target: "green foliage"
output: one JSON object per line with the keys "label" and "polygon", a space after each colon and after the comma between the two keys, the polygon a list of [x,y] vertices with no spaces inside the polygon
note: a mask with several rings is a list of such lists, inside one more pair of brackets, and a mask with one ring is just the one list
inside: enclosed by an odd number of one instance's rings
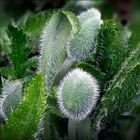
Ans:
{"label": "green foliage", "polygon": [[87,119],[86,119],[80,122],[77,126],[77,130],[78,140],[90,140],[90,131],[91,127],[90,129],[91,122],[89,118]]}
{"label": "green foliage", "polygon": [[13,111],[16,111],[16,109],[21,101],[22,99],[22,85],[21,81],[17,80],[18,81],[10,81],[5,83],[3,87],[1,96],[0,97],[0,116],[4,119],[8,118]]}
{"label": "green foliage", "polygon": [[122,130],[123,134],[124,136],[125,134],[125,138],[128,139],[138,139],[139,135],[139,131],[140,127],[139,129],[140,123],[140,109],[139,98],[137,102],[135,105],[129,115],[134,118],[130,123],[123,126],[121,130]]}
{"label": "green foliage", "polygon": [[1,73],[5,76],[9,78],[9,79],[14,77],[14,71],[13,71],[9,68],[5,67],[1,67],[0,70]]}
{"label": "green foliage", "polygon": [[4,76],[8,77],[12,77],[21,78],[25,76],[27,73],[28,75],[27,69],[35,65],[37,59],[32,59],[34,58],[28,59],[29,52],[30,54],[31,50],[31,47],[30,49],[27,43],[28,39],[26,35],[23,31],[23,30],[20,29],[11,25],[8,26],[8,31],[7,31],[9,36],[11,40],[11,41],[10,49],[11,51],[9,55],[10,59],[12,63],[12,68],[4,67],[1,68],[1,72],[2,72]]}
{"label": "green foliage", "polygon": [[63,115],[58,107],[56,95],[57,88],[55,87],[53,87],[53,88],[50,95],[47,98],[47,108],[44,114],[43,119],[43,132],[46,139],[50,139],[51,140],[56,139],[60,139],[58,138],[62,139],[59,137],[63,137],[67,135],[67,124],[66,126],[67,121],[66,117]]}
{"label": "green foliage", "polygon": [[[9,40],[8,36],[6,32],[7,26],[5,25],[4,27],[0,28],[0,46],[1,44],[0,49],[0,55],[2,56],[3,53],[8,53],[9,52],[9,48],[8,48],[10,43]],[[0,61],[2,59],[0,56]]]}
{"label": "green foliage", "polygon": [[23,27],[26,33],[27,33],[32,36],[36,36],[40,35],[40,34],[42,31],[44,27],[48,20],[49,21],[51,17],[52,16],[54,11],[48,11],[46,12],[40,12],[35,14],[31,14],[31,15],[27,17],[27,20],[24,26]]}
{"label": "green foliage", "polygon": [[[48,110],[45,112],[44,119],[43,117],[44,121],[44,131],[45,139],[53,140],[56,139],[62,139],[62,136],[63,138],[66,134],[67,136],[67,126],[65,125],[60,125],[61,120],[63,120],[62,118],[57,115],[52,113]],[[67,122],[66,120],[65,122]]]}
{"label": "green foliage", "polygon": [[2,88],[2,78],[0,74],[0,94],[1,96]]}
{"label": "green foliage", "polygon": [[[45,3],[44,7],[40,10],[41,6],[36,7],[36,12],[27,11],[19,20],[17,16],[8,24],[3,25],[0,29],[0,139],[46,139],[51,140],[74,139],[81,140],[90,139],[102,139],[112,139],[109,135],[112,131],[122,136],[119,139],[133,140],[137,138],[139,132],[140,116],[139,105],[140,87],[140,54],[139,25],[139,7],[137,6],[136,11],[132,11],[132,19],[126,28],[122,27],[119,23],[117,14],[114,21],[114,19],[102,21],[99,10],[91,7],[99,6],[102,13],[102,18],[109,19],[114,15],[113,8],[108,6],[108,2],[105,0],[100,2],[96,0],[94,1],[71,1],[65,6],[78,14],[77,18],[72,12],[63,9],[57,10],[49,10],[43,11],[50,3],[41,2],[41,4]],[[56,3],[52,5],[55,7],[63,6]],[[100,86],[100,98],[97,90]],[[33,1],[37,6],[38,1]],[[38,73],[33,80],[33,78],[35,73]],[[96,92],[95,98],[92,96]],[[98,86],[96,80],[98,80]]]}
{"label": "green foliage", "polygon": [[[45,109],[46,97],[45,98],[46,91],[44,85],[44,79],[43,79],[41,74],[37,74],[35,78],[33,80],[31,84],[28,88],[26,93],[25,94],[24,99],[18,108],[17,111],[12,113],[8,120],[7,124],[1,131],[1,137],[7,139],[5,138],[16,139],[28,139],[32,137],[34,135],[38,128],[38,125]],[[5,133],[2,133],[3,132]]]}
{"label": "green foliage", "polygon": [[11,39],[12,43],[11,45],[11,49],[10,58],[14,66],[15,72],[16,70],[17,75],[20,75],[20,69],[21,71],[20,67],[23,62],[24,64],[25,59],[26,60],[30,50],[29,49],[28,47],[27,49],[27,38],[25,34],[24,34],[22,30],[18,30],[20,29],[13,27],[11,24],[8,28],[8,34]]}
{"label": "green foliage", "polygon": [[126,41],[127,42],[126,38],[123,33],[124,32],[119,25],[118,25],[114,22],[110,20],[106,20],[108,21],[104,21],[104,23],[103,23],[98,31],[97,38],[97,45],[95,57],[96,63],[95,61],[96,67],[97,67],[103,71],[105,73],[106,73],[109,79],[113,77],[114,74],[116,74],[125,58],[125,51],[127,47]]}
{"label": "green foliage", "polygon": [[95,114],[93,115],[92,120],[92,132],[95,136],[95,132],[100,130],[105,127],[108,126],[112,125],[124,111],[125,111],[132,105],[132,101],[134,97],[138,94],[139,90],[140,82],[140,65],[139,61],[140,57],[139,52],[138,54],[140,48],[138,47],[137,49],[132,52],[131,53],[129,57],[127,58],[126,59],[122,66],[120,70],[111,82],[103,98],[102,99],[100,104]]}

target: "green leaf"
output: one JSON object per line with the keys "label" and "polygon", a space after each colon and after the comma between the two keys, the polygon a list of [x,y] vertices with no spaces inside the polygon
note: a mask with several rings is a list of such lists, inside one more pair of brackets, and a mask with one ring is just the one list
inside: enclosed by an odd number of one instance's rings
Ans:
{"label": "green leaf", "polygon": [[46,93],[44,85],[44,81],[41,74],[37,74],[36,76],[29,87],[28,86],[27,92],[23,95],[25,95],[23,102],[20,105],[16,112],[13,112],[10,117],[7,123],[7,124],[1,131],[3,137],[1,138],[20,139],[29,139],[34,135],[38,128],[38,125],[45,109],[46,99],[45,95]]}
{"label": "green leaf", "polygon": [[0,94],[1,96],[2,88],[2,77],[0,73]]}
{"label": "green leaf", "polygon": [[36,36],[40,35],[47,21],[49,21],[49,20],[51,17],[53,13],[53,11],[49,11],[47,12],[40,12],[33,14],[30,15],[27,19],[24,29],[29,35]]}
{"label": "green leaf", "polygon": [[[47,101],[48,104],[47,104],[50,112],[56,115],[57,116],[64,118],[66,117],[61,113],[61,112],[58,106],[56,97],[55,96],[51,96],[52,94],[48,96]],[[56,94],[56,93],[55,92],[55,94]]]}
{"label": "green leaf", "polygon": [[92,117],[92,133],[95,137],[96,133],[95,135],[96,131],[98,133],[100,129],[102,129],[107,126],[111,126],[118,118],[118,117],[132,105],[132,101],[135,96],[139,93],[140,79],[140,56],[138,52],[140,51],[140,47],[139,47],[135,49],[125,61],[122,66],[120,70],[117,74],[111,82],[110,80],[110,84],[105,94],[102,99],[100,104],[94,115]]}
{"label": "green leaf", "polygon": [[78,123],[77,122],[77,127],[76,131],[77,129],[77,134],[78,140],[90,140],[90,131],[91,127],[90,129],[91,123],[89,118],[86,119]]}
{"label": "green leaf", "polygon": [[101,26],[98,32],[97,37],[97,45],[96,49],[95,58],[96,67],[97,67],[103,71],[108,77],[108,79],[111,79],[117,72],[120,68],[122,63],[125,59],[127,55],[126,54],[127,45],[127,41],[125,35],[123,34],[124,32],[122,28],[117,24],[111,20],[106,20]]}
{"label": "green leaf", "polygon": [[60,120],[63,118],[61,118],[56,115],[52,113],[48,110],[45,112],[44,119],[43,117],[44,121],[44,131],[45,139],[52,140],[61,139],[59,140],[63,139],[59,136],[61,135],[65,135],[64,134],[66,135],[66,130],[68,128],[62,125],[60,125]]}
{"label": "green leaf", "polygon": [[0,70],[1,73],[5,76],[9,78],[10,78],[14,77],[14,73],[15,74],[13,69],[11,69],[7,67],[1,67]]}
{"label": "green leaf", "polygon": [[129,124],[125,124],[122,129],[123,134],[125,135],[126,139],[130,139],[134,140],[138,138],[139,134],[140,119],[140,105],[139,98],[137,102],[130,113],[130,117],[134,118],[133,119]]}
{"label": "green leaf", "polygon": [[17,80],[18,81],[10,81],[6,83],[5,84],[2,90],[2,93],[0,97],[0,115],[3,116],[1,117],[5,119],[9,117],[11,113],[11,112],[15,111],[22,99],[22,85],[21,81]]}
{"label": "green leaf", "polygon": [[15,73],[15,75],[18,79],[19,78],[23,77],[26,71],[26,67],[25,69],[22,69],[22,65],[27,59],[30,52],[30,50],[27,46],[27,38],[26,34],[24,34],[23,30],[16,28],[18,27],[12,27],[14,26],[10,25],[8,27],[8,34],[11,39],[12,42],[11,47],[10,60],[12,61]]}
{"label": "green leaf", "polygon": [[24,64],[23,62],[22,68],[25,69],[32,67],[36,67],[37,66],[38,58],[35,56],[30,58],[26,61],[25,62]]}
{"label": "green leaf", "polygon": [[[40,70],[47,79],[46,82],[48,90],[48,94],[50,90],[52,85],[55,80],[53,79],[55,78],[57,73],[61,67],[64,62],[66,58],[67,53],[66,50],[66,44],[70,36],[76,34],[78,31],[79,26],[77,18],[71,13],[63,10],[64,11],[59,11],[54,14],[53,15],[50,20],[45,27],[43,33],[41,37],[41,42],[40,49],[41,49],[39,61],[40,62],[39,64]],[[76,22],[78,23],[73,23]]]}
{"label": "green leaf", "polygon": [[139,45],[133,50],[132,51],[129,56],[128,59],[127,57],[121,67],[120,71],[118,71],[118,73],[114,76],[113,80],[110,81],[110,85],[109,85],[108,89],[111,89],[116,83],[116,82],[122,78],[127,75],[128,72],[138,64],[139,64],[140,60],[140,56],[139,52],[140,50],[140,46]]}
{"label": "green leaf", "polygon": [[35,57],[28,59],[28,57],[31,51],[31,47],[29,47],[27,43],[28,43],[28,39],[26,34],[25,34],[23,30],[17,27],[15,27],[11,25],[9,25],[8,28],[8,34],[11,39],[12,45],[11,43],[10,50],[11,48],[11,53],[9,54],[10,58],[10,59],[12,62],[13,66],[11,70],[13,70],[13,72],[11,73],[7,70],[9,69],[3,69],[8,71],[3,71],[6,73],[4,74],[9,74],[11,76],[14,72],[14,76],[17,78],[23,78],[25,75],[26,77],[27,69],[33,66],[35,66],[36,62],[36,58]]}

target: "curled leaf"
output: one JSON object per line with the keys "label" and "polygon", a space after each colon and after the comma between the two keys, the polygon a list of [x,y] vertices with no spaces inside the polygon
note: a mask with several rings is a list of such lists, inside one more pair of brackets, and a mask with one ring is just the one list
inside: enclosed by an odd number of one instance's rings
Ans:
{"label": "curled leaf", "polygon": [[[46,81],[48,89],[48,94],[54,81],[54,77],[58,77],[56,75],[59,70],[64,62],[67,56],[66,48],[66,44],[70,36],[75,34],[78,32],[79,28],[79,23],[76,17],[70,12],[62,10],[63,11],[59,11],[54,14],[53,15],[50,20],[45,27],[43,33],[41,37],[41,42],[40,46],[41,52],[40,50],[39,66],[40,70],[46,78],[47,79]],[[76,22],[78,23],[75,23]]]}

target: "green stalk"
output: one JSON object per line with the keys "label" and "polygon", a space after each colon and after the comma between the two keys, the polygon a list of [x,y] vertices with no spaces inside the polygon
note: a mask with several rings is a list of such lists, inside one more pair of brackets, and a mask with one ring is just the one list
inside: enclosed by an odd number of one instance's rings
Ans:
{"label": "green stalk", "polygon": [[71,57],[67,57],[65,61],[64,62],[61,67],[55,75],[53,81],[53,85],[57,85],[55,84],[60,83],[58,82],[62,79],[60,78],[64,78],[63,77],[70,69],[74,62],[74,59]]}
{"label": "green stalk", "polygon": [[71,119],[69,119],[68,128],[68,132],[69,140],[77,140],[76,133],[77,124],[76,121],[75,121]]}

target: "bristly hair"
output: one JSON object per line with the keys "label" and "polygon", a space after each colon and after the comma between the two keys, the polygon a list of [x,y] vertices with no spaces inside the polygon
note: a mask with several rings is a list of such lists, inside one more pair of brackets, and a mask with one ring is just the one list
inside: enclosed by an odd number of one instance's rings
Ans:
{"label": "bristly hair", "polygon": [[[63,41],[61,40],[60,39],[59,34],[61,35],[62,32],[68,34],[69,30],[65,30],[69,25],[69,23],[65,16],[63,16],[63,14],[59,12],[58,12],[54,14],[50,20],[46,25],[41,36],[40,41],[40,49],[39,66],[39,71],[43,73],[43,74],[46,78],[45,79],[47,87],[48,92],[46,93],[49,93],[52,85],[53,84],[53,80],[54,76],[56,73],[57,69],[61,66],[65,59],[64,59],[66,54],[65,45],[57,46],[60,44],[55,44],[59,41]],[[67,36],[63,37],[67,40]],[[62,23],[60,23],[60,20],[62,20]],[[60,30],[59,32],[60,28],[62,28],[61,31]],[[52,41],[47,41],[50,40]]]}
{"label": "bristly hair", "polygon": [[65,62],[67,55],[66,44],[70,36],[74,35],[73,36],[78,33],[80,29],[80,25],[79,21],[75,15],[68,11],[63,10],[59,10],[53,14],[51,18],[46,24],[46,26],[45,26],[40,39],[40,51],[39,64],[38,68],[43,74],[45,78],[47,87],[47,93],[49,94],[52,87],[56,80],[55,78],[60,76],[56,75],[59,74],[59,70],[61,70],[61,75],[63,72],[63,65]]}
{"label": "bristly hair", "polygon": [[86,72],[81,69],[77,68],[68,73],[66,76],[62,81],[58,89],[57,94],[57,98],[59,107],[62,113],[68,117],[69,118],[75,121],[79,121],[82,120],[88,116],[92,110],[92,109],[96,107],[96,104],[99,98],[99,88],[97,80],[92,76]]}
{"label": "bristly hair", "polygon": [[99,11],[99,10],[92,8],[86,11],[81,13],[78,17],[81,27],[81,29],[79,33],[75,36],[70,38],[70,39],[67,44],[67,48],[68,56],[73,57],[73,59],[78,60],[76,61],[81,61],[86,59],[95,49],[96,39],[97,30],[98,30],[100,26],[103,22],[101,19],[101,15]]}
{"label": "bristly hair", "polygon": [[[22,91],[21,93],[22,87],[22,82],[18,80],[14,81],[9,81],[6,83],[5,84],[2,90],[2,95],[0,97],[0,117],[2,117],[2,119],[7,119],[13,110],[14,112],[15,110],[20,102],[21,102],[22,96]],[[8,105],[10,106],[7,106]]]}

